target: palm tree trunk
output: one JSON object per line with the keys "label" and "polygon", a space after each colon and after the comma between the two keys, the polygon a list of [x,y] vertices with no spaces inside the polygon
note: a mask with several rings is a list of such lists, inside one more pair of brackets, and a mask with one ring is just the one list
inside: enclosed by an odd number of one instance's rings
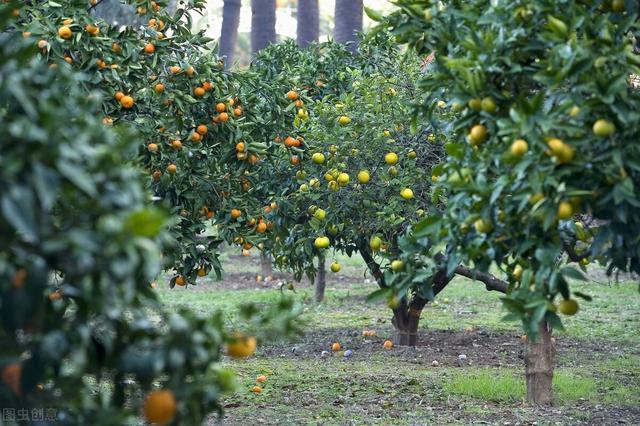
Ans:
{"label": "palm tree trunk", "polygon": [[335,18],[334,37],[335,41],[341,43],[354,42],[349,48],[354,52],[357,48],[358,41],[356,37],[357,32],[362,31],[363,23],[363,0],[336,0],[334,14]]}
{"label": "palm tree trunk", "polygon": [[302,48],[306,48],[310,43],[319,41],[319,7],[318,0],[298,0],[297,29],[297,43]]}
{"label": "palm tree trunk", "polygon": [[225,68],[230,68],[233,63],[233,58],[237,40],[239,23],[240,22],[241,0],[224,0],[223,13],[223,18],[220,38],[219,43],[219,54],[221,57],[225,57]]}
{"label": "palm tree trunk", "polygon": [[275,43],[276,39],[275,25],[276,23],[276,7],[275,0],[252,0],[251,4],[252,10],[251,39],[252,52],[255,53],[272,43]]}

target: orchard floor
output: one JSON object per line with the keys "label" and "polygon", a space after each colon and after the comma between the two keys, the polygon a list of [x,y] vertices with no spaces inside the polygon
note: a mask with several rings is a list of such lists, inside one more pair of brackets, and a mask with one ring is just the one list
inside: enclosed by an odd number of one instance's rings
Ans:
{"label": "orchard floor", "polygon": [[[583,302],[581,313],[566,320],[567,331],[555,332],[557,354],[554,381],[556,404],[550,408],[534,408],[524,404],[523,343],[518,324],[500,321],[504,313],[498,294],[487,292],[481,284],[458,278],[439,295],[438,302],[425,309],[421,323],[419,347],[384,349],[381,343],[392,334],[389,311],[384,304],[367,304],[366,295],[376,287],[366,279],[360,259],[339,258],[344,267],[339,275],[329,273],[325,301],[319,305],[313,304],[313,288],[308,282],[296,283],[294,295],[305,307],[300,319],[306,334],[260,347],[253,358],[243,361],[225,360],[237,372],[238,392],[224,398],[225,415],[221,422],[212,418],[205,424],[244,425],[267,424],[353,425],[368,424],[391,425],[493,424],[502,425],[640,425],[640,296],[637,283],[610,283],[597,274],[594,282],[574,285],[595,298],[592,302]],[[270,303],[281,297],[278,282],[286,281],[286,276],[280,275],[270,284],[258,283],[259,261],[254,258],[225,256],[224,266],[227,272],[223,281],[204,280],[196,287],[159,290],[163,301],[170,306],[187,306],[204,314],[219,309],[229,312],[244,302]],[[260,395],[249,391],[260,373],[269,376]],[[341,342],[342,351],[322,357],[333,342]],[[364,339],[363,329],[376,329],[377,337]],[[348,348],[353,352],[349,358],[343,355]],[[466,355],[465,363],[458,362],[461,354]]]}

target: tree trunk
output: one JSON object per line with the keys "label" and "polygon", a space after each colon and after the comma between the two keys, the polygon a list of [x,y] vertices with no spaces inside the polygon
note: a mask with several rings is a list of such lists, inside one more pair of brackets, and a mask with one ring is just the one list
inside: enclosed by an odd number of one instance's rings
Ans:
{"label": "tree trunk", "polygon": [[401,346],[416,346],[418,342],[418,326],[422,310],[427,301],[416,296],[415,295],[409,303],[406,299],[402,300],[399,307],[393,310],[392,323],[395,331],[394,336],[394,345]]}
{"label": "tree trunk", "polygon": [[252,0],[251,4],[252,10],[251,39],[252,52],[255,53],[272,43],[275,43],[276,39],[275,24],[276,26],[276,7],[275,0]]}
{"label": "tree trunk", "polygon": [[261,273],[264,279],[265,278],[269,276],[272,276],[273,273],[271,257],[269,254],[262,253],[260,254],[261,268]]}
{"label": "tree trunk", "polygon": [[325,257],[321,255],[318,259],[318,272],[316,276],[315,283],[315,299],[316,303],[322,302],[324,298],[325,289],[326,285],[326,276]]}
{"label": "tree trunk", "polygon": [[318,0],[298,0],[297,29],[297,42],[300,48],[306,48],[310,43],[319,41],[319,7]]}
{"label": "tree trunk", "polygon": [[239,22],[240,22],[241,0],[224,0],[223,11],[223,18],[219,43],[219,55],[225,58],[224,64],[226,69],[232,67],[234,54],[237,41]]}
{"label": "tree trunk", "polygon": [[363,23],[363,0],[336,0],[334,14],[335,23],[334,32],[334,38],[336,42],[342,43],[353,42],[350,47],[350,51],[356,51],[358,42],[356,33],[362,31]]}
{"label": "tree trunk", "polygon": [[529,341],[527,344],[525,358],[527,396],[527,401],[537,405],[551,405],[553,398],[552,381],[555,349],[551,337],[551,330],[547,322],[543,320],[539,325],[539,335],[535,342]]}

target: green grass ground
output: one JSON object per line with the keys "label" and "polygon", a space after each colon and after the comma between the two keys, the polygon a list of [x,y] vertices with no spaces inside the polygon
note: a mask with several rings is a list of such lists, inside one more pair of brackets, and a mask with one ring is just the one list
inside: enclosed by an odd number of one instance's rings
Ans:
{"label": "green grass ground", "polygon": [[[615,424],[619,421],[640,425],[640,299],[637,283],[576,283],[575,288],[594,297],[593,302],[583,302],[580,314],[566,320],[566,331],[555,332],[557,351],[557,366],[554,378],[555,406],[547,409],[529,407],[523,403],[525,393],[522,354],[523,347],[518,324],[500,321],[504,315],[499,294],[487,292],[481,284],[458,278],[439,295],[438,302],[425,308],[421,324],[421,345],[416,348],[383,349],[381,342],[392,333],[389,311],[384,304],[367,304],[365,298],[375,285],[366,282],[360,260],[340,258],[345,275],[330,277],[325,300],[320,306],[312,303],[313,289],[308,283],[296,284],[294,296],[305,306],[301,319],[306,335],[261,346],[254,357],[245,361],[227,361],[237,371],[239,390],[225,399],[226,414],[222,424],[390,424],[399,425],[430,424],[531,424]],[[256,259],[226,258],[225,267],[230,272],[223,282],[205,281],[192,289],[159,290],[163,302],[171,306],[186,305],[204,314],[220,309],[229,312],[244,302],[270,303],[279,299],[281,291],[254,281],[260,267]],[[259,373],[269,376],[262,393],[255,395],[249,391]],[[354,354],[346,359],[341,352],[322,357],[335,340]],[[361,336],[362,329],[376,329],[378,337],[366,339]],[[458,361],[460,353],[468,357],[462,367]]]}

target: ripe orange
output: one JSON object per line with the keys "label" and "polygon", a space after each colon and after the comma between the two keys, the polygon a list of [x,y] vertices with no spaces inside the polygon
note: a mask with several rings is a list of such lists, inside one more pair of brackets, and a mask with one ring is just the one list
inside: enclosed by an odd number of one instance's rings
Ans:
{"label": "ripe orange", "polygon": [[172,74],[178,74],[181,70],[182,69],[178,66],[171,66],[169,69]]}
{"label": "ripe orange", "polygon": [[221,112],[218,117],[219,121],[223,122],[227,122],[229,120],[229,116],[228,113],[224,112]]}
{"label": "ripe orange", "polygon": [[191,140],[194,142],[198,142],[201,141],[202,136],[197,132],[193,132],[191,136]]}
{"label": "ripe orange", "polygon": [[43,39],[38,41],[38,48],[43,49],[44,49],[48,46],[48,42],[45,40]]}
{"label": "ripe orange", "polygon": [[171,174],[175,174],[177,171],[177,166],[174,164],[170,164],[167,168],[167,172]]}
{"label": "ripe orange", "polygon": [[149,423],[164,425],[169,424],[174,417],[177,410],[177,403],[174,395],[171,390],[163,389],[150,392],[147,396],[144,403],[143,410],[144,416]]}
{"label": "ripe orange", "polygon": [[331,350],[335,352],[339,351],[341,348],[341,347],[340,343],[336,342],[331,345]]}
{"label": "ripe orange", "polygon": [[123,108],[128,109],[132,108],[134,105],[134,100],[131,96],[127,95],[125,95],[120,99],[120,103]]}
{"label": "ripe orange", "polygon": [[243,243],[243,249],[248,250],[250,250],[253,246],[254,245],[248,242],[244,242],[246,243]]}
{"label": "ripe orange", "polygon": [[65,57],[64,55],[64,60],[69,64],[73,64],[73,60],[70,56],[66,55]]}
{"label": "ripe orange", "polygon": [[248,159],[250,164],[254,165],[258,163],[259,161],[259,157],[254,154],[251,154]]}
{"label": "ripe orange", "polygon": [[390,340],[385,340],[383,344],[383,346],[385,349],[389,349],[393,348],[393,342]]}
{"label": "ripe orange", "polygon": [[149,54],[153,54],[155,51],[155,45],[152,43],[147,43],[144,48],[145,53]]}
{"label": "ripe orange", "polygon": [[295,166],[296,164],[297,166],[300,162],[300,158],[296,155],[292,155],[290,159],[290,163]]}
{"label": "ripe orange", "polygon": [[236,145],[235,150],[238,152],[244,152],[245,150],[245,146],[244,142],[238,142]]}
{"label": "ripe orange", "polygon": [[291,91],[287,92],[287,95],[286,95],[289,100],[293,101],[297,100],[299,96],[297,92],[293,90],[289,90]]}
{"label": "ripe orange", "polygon": [[14,394],[19,395],[21,394],[21,380],[22,368],[21,364],[17,363],[12,363],[4,367],[1,374],[2,381],[12,390]]}
{"label": "ripe orange", "polygon": [[156,93],[160,93],[164,92],[165,88],[164,84],[160,83],[157,83],[154,88],[154,89]]}
{"label": "ripe orange", "polygon": [[204,96],[206,92],[204,88],[202,87],[196,87],[194,90],[194,94],[196,97],[200,97]]}
{"label": "ripe orange", "polygon": [[206,269],[204,267],[200,267],[198,270],[198,275],[199,277],[203,277],[206,276]]}
{"label": "ripe orange", "polygon": [[119,54],[122,52],[122,48],[121,47],[118,43],[114,42],[113,44],[112,42],[112,46],[111,48],[114,53]]}
{"label": "ripe orange", "polygon": [[266,382],[267,378],[267,376],[265,375],[258,375],[256,379],[257,382],[262,383]]}
{"label": "ripe orange", "polygon": [[241,116],[243,112],[241,107],[236,107],[233,112],[236,117],[240,117]]}
{"label": "ripe orange", "polygon": [[290,136],[289,136],[285,139],[284,143],[286,147],[292,147],[296,145],[297,141],[298,140]]}
{"label": "ripe orange", "polygon": [[189,66],[185,72],[185,73],[188,77],[192,77],[194,75],[195,71],[193,67],[191,66]]}
{"label": "ripe orange", "polygon": [[204,91],[209,91],[213,89],[213,84],[209,81],[205,81],[202,85],[202,87],[206,90]]}
{"label": "ripe orange", "polygon": [[90,34],[92,36],[96,36],[99,34],[100,30],[98,27],[90,24],[89,24],[85,26],[85,28],[86,32]]}
{"label": "ripe orange", "polygon": [[238,152],[236,155],[237,160],[243,161],[248,159],[248,154],[244,152]]}
{"label": "ripe orange", "polygon": [[305,103],[301,100],[297,100],[295,103],[295,105],[297,108],[301,108],[304,104]]}
{"label": "ripe orange", "polygon": [[204,135],[208,132],[208,128],[205,124],[201,124],[197,126],[196,130],[200,135]]}
{"label": "ripe orange", "polygon": [[242,333],[235,333],[230,343],[227,344],[226,352],[229,357],[236,358],[247,358],[251,356],[255,351],[257,346],[257,341],[255,337],[251,336],[247,336]]}
{"label": "ripe orange", "polygon": [[220,102],[216,104],[216,111],[220,113],[226,111],[226,104],[222,102]]}
{"label": "ripe orange", "polygon": [[148,151],[153,152],[157,152],[158,148],[158,145],[154,143],[150,143],[147,145]]}
{"label": "ripe orange", "polygon": [[238,209],[235,209],[235,208],[231,210],[231,217],[234,219],[236,219],[241,216],[242,212]]}
{"label": "ripe orange", "polygon": [[162,174],[163,173],[158,170],[157,170],[152,173],[152,178],[154,181],[158,181],[161,178]]}
{"label": "ripe orange", "polygon": [[96,61],[96,65],[97,65],[99,69],[104,69],[106,67],[106,63],[101,59],[97,59]]}
{"label": "ripe orange", "polygon": [[124,93],[120,91],[118,91],[114,94],[114,99],[115,97],[116,101],[120,102],[123,97],[124,97]]}
{"label": "ripe orange", "polygon": [[179,140],[173,140],[171,143],[172,148],[176,150],[180,150],[181,149],[183,145],[181,141]]}
{"label": "ripe orange", "polygon": [[265,233],[267,229],[267,225],[265,222],[260,222],[257,226],[256,228],[256,232],[259,233]]}
{"label": "ripe orange", "polygon": [[66,40],[71,38],[72,36],[72,31],[70,27],[66,25],[62,25],[58,30],[58,34],[61,38]]}
{"label": "ripe orange", "polygon": [[258,394],[256,393],[260,393],[262,392],[262,388],[259,386],[256,385],[251,388],[251,392],[255,393]]}

